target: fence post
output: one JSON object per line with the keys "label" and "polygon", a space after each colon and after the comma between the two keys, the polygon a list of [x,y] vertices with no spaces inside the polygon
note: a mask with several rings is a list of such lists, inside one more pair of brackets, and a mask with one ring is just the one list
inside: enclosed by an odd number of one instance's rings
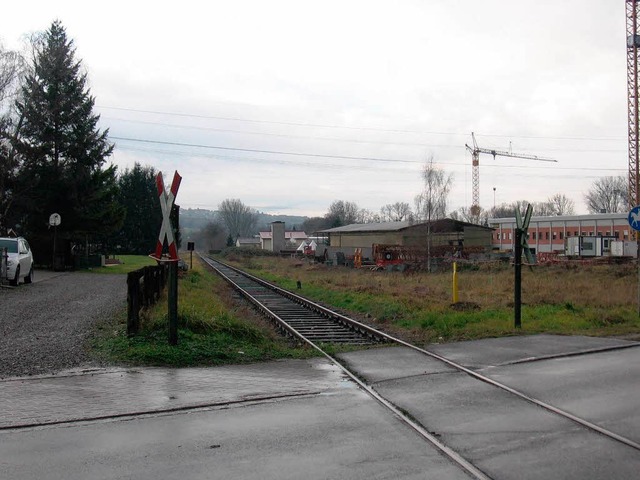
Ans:
{"label": "fence post", "polygon": [[144,283],[145,299],[144,306],[149,307],[155,303],[155,294],[153,290],[152,271],[153,267],[149,266],[143,268],[144,274]]}
{"label": "fence post", "polygon": [[168,300],[169,335],[168,340],[170,345],[177,345],[178,341],[178,275],[177,262],[169,262]]}
{"label": "fence post", "polygon": [[155,294],[156,301],[159,300],[162,289],[161,278],[161,271],[162,267],[157,265],[154,269],[154,284]]}
{"label": "fence post", "polygon": [[140,279],[140,274],[138,270],[127,274],[127,288],[128,294],[127,298],[128,302],[127,325],[127,335],[132,336],[138,333],[139,327],[140,294],[140,287],[139,283]]}

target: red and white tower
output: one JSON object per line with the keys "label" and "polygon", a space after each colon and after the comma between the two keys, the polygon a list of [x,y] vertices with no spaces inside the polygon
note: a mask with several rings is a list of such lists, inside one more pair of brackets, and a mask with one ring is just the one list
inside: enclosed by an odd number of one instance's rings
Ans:
{"label": "red and white tower", "polygon": [[638,112],[639,84],[638,72],[639,60],[640,35],[638,22],[640,5],[640,0],[625,0],[626,4],[627,62],[628,119],[628,155],[629,175],[628,200],[630,209],[640,204],[640,191],[638,181],[640,177],[639,167],[638,134],[640,125]]}

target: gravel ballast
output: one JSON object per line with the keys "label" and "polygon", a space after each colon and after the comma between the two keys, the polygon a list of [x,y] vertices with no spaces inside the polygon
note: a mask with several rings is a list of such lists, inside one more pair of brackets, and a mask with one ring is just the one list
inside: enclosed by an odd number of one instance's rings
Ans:
{"label": "gravel ballast", "polygon": [[41,374],[52,374],[65,370],[92,365],[87,350],[89,340],[96,330],[96,324],[111,318],[126,307],[126,276],[70,272],[40,281],[36,272],[36,282],[30,285],[21,284],[15,289],[0,289],[0,378]]}

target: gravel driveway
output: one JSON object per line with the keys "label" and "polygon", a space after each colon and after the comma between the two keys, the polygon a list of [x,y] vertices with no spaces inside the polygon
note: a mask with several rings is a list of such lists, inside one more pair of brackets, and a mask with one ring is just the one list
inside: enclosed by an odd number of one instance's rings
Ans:
{"label": "gravel driveway", "polygon": [[126,306],[126,276],[71,272],[39,281],[36,271],[36,283],[29,285],[22,284],[16,289],[0,289],[0,378],[28,375],[52,373],[89,364],[89,359],[86,351],[87,341],[91,336],[96,323],[110,317]]}

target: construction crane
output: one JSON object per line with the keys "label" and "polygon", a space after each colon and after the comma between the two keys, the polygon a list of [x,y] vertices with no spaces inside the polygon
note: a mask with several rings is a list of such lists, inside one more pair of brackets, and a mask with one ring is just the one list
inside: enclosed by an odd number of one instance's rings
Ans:
{"label": "construction crane", "polygon": [[630,210],[640,204],[639,180],[640,176],[639,167],[638,134],[639,130],[638,99],[639,80],[638,76],[640,37],[638,22],[640,4],[639,0],[625,0],[626,6],[627,80],[628,107],[628,201]]}
{"label": "construction crane", "polygon": [[492,149],[482,148],[478,146],[473,131],[472,133],[473,147],[472,147],[465,143],[466,148],[471,152],[472,156],[472,205],[470,211],[471,215],[476,216],[480,214],[479,195],[479,157],[480,153],[489,154],[495,158],[496,156],[500,156],[525,159],[548,162],[557,162],[557,160],[549,158],[541,157],[532,155],[511,153],[511,151],[504,151]]}

